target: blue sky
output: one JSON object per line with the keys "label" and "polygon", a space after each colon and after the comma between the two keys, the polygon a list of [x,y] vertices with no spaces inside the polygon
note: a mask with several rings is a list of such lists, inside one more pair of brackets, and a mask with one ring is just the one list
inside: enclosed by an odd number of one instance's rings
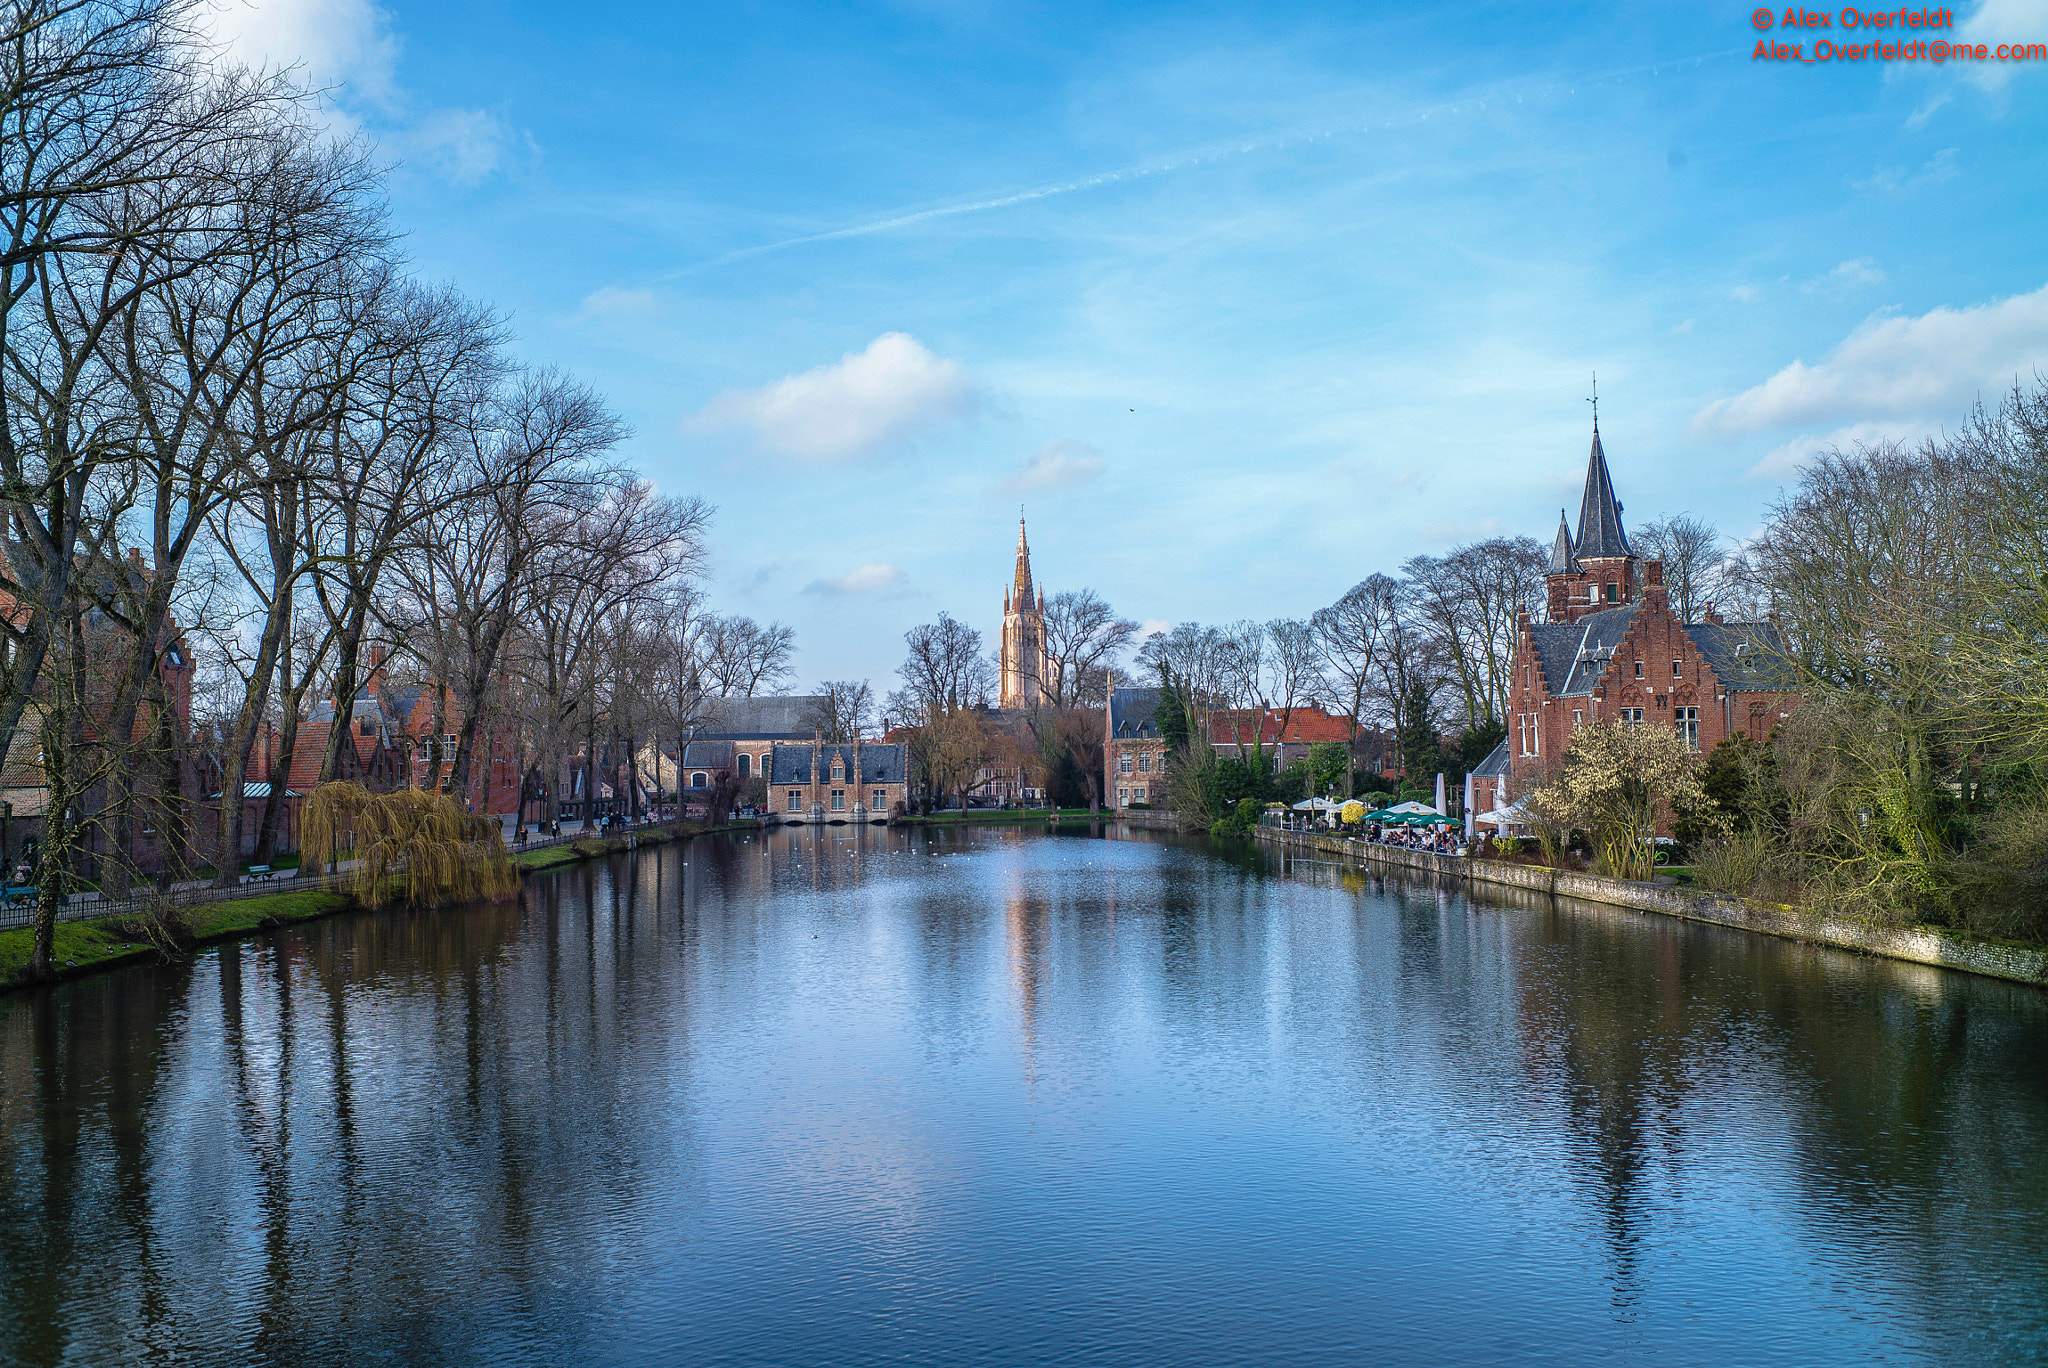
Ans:
{"label": "blue sky", "polygon": [[[1598,370],[1603,437],[1630,523],[1686,509],[1744,536],[1806,453],[1823,442],[1932,432],[2048,357],[2048,66],[1759,63],[1750,6],[1033,6],[999,0],[784,6],[223,0],[223,35],[248,57],[296,62],[333,89],[334,118],[377,139],[415,264],[509,313],[527,360],[566,367],[605,392],[635,427],[629,455],[656,482],[715,502],[713,604],[797,628],[800,679],[892,676],[904,630],[944,609],[994,634],[1022,502],[1042,584],[1097,589],[1128,617],[1157,622],[1305,615],[1369,573],[1494,532],[1548,537],[1584,477],[1590,374]],[[2048,42],[2048,0],[1990,0],[1957,8],[1958,37]]]}

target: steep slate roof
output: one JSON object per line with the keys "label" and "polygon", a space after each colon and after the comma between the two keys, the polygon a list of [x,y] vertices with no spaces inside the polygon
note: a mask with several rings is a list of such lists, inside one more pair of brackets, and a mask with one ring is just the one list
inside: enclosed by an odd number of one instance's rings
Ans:
{"label": "steep slate roof", "polygon": [[[854,747],[850,744],[829,744],[820,747],[820,764],[828,777],[834,754],[841,757],[849,772],[848,785],[905,783],[905,746],[898,744],[864,742],[860,748],[860,776],[851,775]],[[772,748],[769,784],[809,784],[811,748],[807,745],[779,745]]]}
{"label": "steep slate roof", "polygon": [[1470,772],[1478,778],[1506,776],[1510,771],[1509,743],[1504,739]]}
{"label": "steep slate roof", "polygon": [[1612,654],[1632,624],[1640,605],[1631,604],[1582,617],[1575,622],[1533,625],[1530,629],[1552,697],[1589,695]]}
{"label": "steep slate roof", "polygon": [[1597,428],[1594,432],[1577,534],[1572,550],[1574,556],[1579,559],[1634,556],[1621,526],[1621,506],[1616,499]]}
{"label": "steep slate roof", "polygon": [[[1531,625],[1532,637],[1553,697],[1589,696],[1632,623],[1640,605],[1629,605],[1586,616],[1573,623]],[[1798,687],[1790,670],[1777,655],[1779,636],[1768,624],[1688,624],[1684,629],[1706,659],[1724,690],[1735,692],[1778,692]]]}
{"label": "steep slate roof", "polygon": [[1795,675],[1779,654],[1782,642],[1775,628],[1767,624],[1747,623],[1691,624],[1685,629],[1728,692],[1766,692],[1789,691],[1798,688]]}
{"label": "steep slate roof", "polygon": [[1561,508],[1559,526],[1550,555],[1548,573],[1555,574],[1579,572],[1580,568],[1572,554],[1572,540],[1566,513]]}
{"label": "steep slate roof", "polygon": [[686,769],[731,769],[734,764],[734,748],[730,741],[699,741],[686,742],[681,766]]}
{"label": "steep slate roof", "polygon": [[813,730],[809,718],[826,700],[821,696],[776,696],[707,700],[705,724],[696,732],[699,737],[733,740],[784,739],[808,739]]}
{"label": "steep slate roof", "polygon": [[1157,738],[1159,734],[1155,716],[1161,690],[1155,687],[1119,687],[1112,692],[1109,705],[1109,726],[1112,736],[1120,738]]}

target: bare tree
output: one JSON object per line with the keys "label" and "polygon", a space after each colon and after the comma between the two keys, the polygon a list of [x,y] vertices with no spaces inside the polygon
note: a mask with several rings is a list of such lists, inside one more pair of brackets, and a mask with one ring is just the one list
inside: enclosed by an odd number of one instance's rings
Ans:
{"label": "bare tree", "polygon": [[[252,140],[260,141],[291,93],[284,82],[213,70],[193,28],[198,6],[190,0],[13,0],[0,15],[0,499],[9,523],[10,550],[0,561],[0,590],[12,603],[0,620],[0,754],[6,754],[69,602],[88,506],[88,488],[103,468],[122,464],[135,428],[123,404],[107,402],[106,344],[141,296],[239,246],[217,230],[244,187],[218,170]],[[47,966],[45,948],[38,948],[38,974]]]}
{"label": "bare tree", "polygon": [[1456,549],[1445,557],[1414,557],[1403,568],[1411,585],[1414,618],[1426,627],[1458,691],[1464,725],[1474,731],[1500,727],[1508,713],[1519,614],[1540,600],[1548,555],[1533,538],[1495,539]]}
{"label": "bare tree", "polygon": [[1309,623],[1320,656],[1322,678],[1337,695],[1349,725],[1350,736],[1346,756],[1346,795],[1355,791],[1354,759],[1361,726],[1379,678],[1381,657],[1390,636],[1399,629],[1401,589],[1398,581],[1377,572],[1351,589],[1335,603],[1314,613]]}
{"label": "bare tree", "polygon": [[719,697],[751,697],[771,691],[791,678],[795,643],[793,629],[777,622],[763,626],[747,616],[707,616],[701,630],[699,652],[704,676]]}
{"label": "bare tree", "polygon": [[837,743],[849,742],[864,734],[872,722],[875,706],[874,694],[869,680],[832,680],[823,682],[816,700],[807,710],[804,720],[807,724],[818,728],[824,740]]}
{"label": "bare tree", "polygon": [[1047,682],[1052,692],[1051,706],[1058,708],[1073,706],[1100,690],[1103,673],[1135,639],[1138,623],[1118,618],[1107,603],[1091,589],[1061,592],[1048,600],[1044,615],[1044,642],[1049,665]]}
{"label": "bare tree", "polygon": [[[535,594],[538,580],[575,557],[607,492],[637,483],[627,471],[602,461],[625,433],[620,421],[594,393],[555,372],[520,372],[487,403],[463,415],[463,427],[451,440],[447,458],[432,463],[435,480],[424,496],[439,506],[438,515],[424,524],[414,550],[398,562],[413,615],[427,624],[447,658],[447,681],[465,711],[450,785],[464,793],[481,723],[504,676],[506,648],[520,626],[544,625],[554,606]],[[331,741],[323,774],[335,772],[339,740]],[[698,505],[700,521],[710,510]]]}
{"label": "bare tree", "polygon": [[908,654],[898,672],[903,682],[902,693],[911,706],[907,711],[913,715],[949,715],[965,709],[987,707],[995,689],[995,671],[983,652],[981,633],[941,612],[936,622],[915,627],[905,635]]}
{"label": "bare tree", "polygon": [[958,791],[964,805],[967,782],[989,753],[990,739],[979,714],[988,707],[996,686],[996,671],[983,651],[981,633],[941,612],[936,622],[912,628],[905,636],[908,653],[898,672],[903,686],[890,694],[885,705],[885,724],[907,728],[909,757],[929,795]]}
{"label": "bare tree", "polygon": [[1713,525],[1685,512],[1642,525],[1632,536],[1635,547],[1643,557],[1660,561],[1669,602],[1682,623],[1695,623],[1718,593],[1726,554],[1720,533]]}

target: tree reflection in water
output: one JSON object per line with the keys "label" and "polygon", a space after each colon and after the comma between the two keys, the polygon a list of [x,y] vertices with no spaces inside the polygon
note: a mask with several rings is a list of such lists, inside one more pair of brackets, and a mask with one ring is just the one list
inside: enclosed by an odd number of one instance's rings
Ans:
{"label": "tree reflection in water", "polygon": [[1794,1363],[1882,1354],[1900,1362],[2010,1362],[2048,1346],[2048,994],[1608,909],[1486,898],[1238,848],[1220,855],[1166,837],[818,827],[647,852],[537,880],[516,905],[342,918],[0,1004],[0,1360],[32,1364],[174,1361],[479,1363],[1156,1361],[1173,1357],[1316,1363],[1618,1357]]}

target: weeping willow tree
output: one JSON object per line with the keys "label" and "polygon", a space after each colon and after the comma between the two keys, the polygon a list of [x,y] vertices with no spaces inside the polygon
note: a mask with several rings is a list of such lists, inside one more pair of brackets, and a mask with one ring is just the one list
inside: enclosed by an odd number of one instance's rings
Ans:
{"label": "weeping willow tree", "polygon": [[507,896],[517,887],[517,878],[506,852],[498,822],[462,810],[453,795],[408,788],[376,795],[354,782],[332,782],[318,786],[307,799],[302,831],[304,848],[309,855],[332,850],[356,862],[348,881],[351,893],[367,906],[380,906],[395,900],[417,908],[442,900],[460,901]]}

